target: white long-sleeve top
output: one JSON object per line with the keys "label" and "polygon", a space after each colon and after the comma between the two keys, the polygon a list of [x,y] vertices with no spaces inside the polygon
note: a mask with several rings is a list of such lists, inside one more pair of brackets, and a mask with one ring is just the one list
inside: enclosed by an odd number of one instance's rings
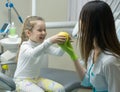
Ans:
{"label": "white long-sleeve top", "polygon": [[47,41],[46,39],[43,43],[39,44],[38,44],[34,42],[33,42],[30,40],[23,42],[20,48],[20,52],[19,53],[17,66],[14,76],[14,78],[36,78],[40,77],[40,68],[43,67],[45,61],[47,57],[47,54],[50,54],[60,56],[64,54],[64,51],[59,47],[55,47],[51,46],[52,44],[48,38]]}
{"label": "white long-sleeve top", "polygon": [[101,53],[96,63],[94,65],[93,62],[93,52],[89,58],[87,69],[87,72],[82,82],[82,85],[87,86],[92,86],[94,88],[93,92],[120,92],[120,58],[114,57],[116,56],[111,55],[111,53],[107,52],[105,53]]}

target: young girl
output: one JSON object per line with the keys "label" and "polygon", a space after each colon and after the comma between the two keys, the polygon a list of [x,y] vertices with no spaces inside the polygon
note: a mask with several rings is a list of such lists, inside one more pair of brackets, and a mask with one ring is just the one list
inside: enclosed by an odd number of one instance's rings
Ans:
{"label": "young girl", "polygon": [[16,84],[16,88],[17,92],[65,92],[65,91],[62,85],[58,83],[48,79],[42,78],[40,76],[40,69],[45,61],[46,57],[46,53],[47,54],[57,55],[60,56],[64,54],[63,50],[60,49],[62,48],[58,48],[51,46],[51,45],[55,43],[60,44],[64,43],[66,39],[66,37],[58,35],[58,34],[51,37],[45,40],[44,40],[47,34],[46,31],[45,22],[41,17],[35,16],[29,16],[31,17],[27,17],[25,21],[23,26],[23,30],[21,38],[22,40],[19,53],[18,56],[18,60],[17,67],[15,72],[14,79]]}

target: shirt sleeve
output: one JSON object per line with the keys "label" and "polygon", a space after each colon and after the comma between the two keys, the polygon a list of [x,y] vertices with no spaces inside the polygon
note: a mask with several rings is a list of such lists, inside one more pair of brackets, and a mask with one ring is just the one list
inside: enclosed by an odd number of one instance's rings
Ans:
{"label": "shirt sleeve", "polygon": [[60,47],[50,46],[46,51],[46,53],[48,53],[52,55],[61,56],[65,53]]}
{"label": "shirt sleeve", "polygon": [[119,59],[113,56],[113,57],[110,58],[106,60],[104,65],[103,66],[103,72],[105,76],[106,81],[108,85],[108,92],[120,92],[120,57]]}
{"label": "shirt sleeve", "polygon": [[27,43],[24,43],[22,44],[20,49],[22,50],[19,50],[23,52],[20,52],[26,54],[26,56],[31,56],[36,57],[40,55],[44,52],[45,52],[46,49],[49,48],[52,44],[49,39],[49,38],[46,40],[41,44],[33,48]]}

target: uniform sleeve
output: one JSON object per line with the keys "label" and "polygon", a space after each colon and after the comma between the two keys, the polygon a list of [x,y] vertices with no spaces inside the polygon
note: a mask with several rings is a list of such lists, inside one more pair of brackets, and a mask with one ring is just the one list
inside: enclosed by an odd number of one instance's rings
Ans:
{"label": "uniform sleeve", "polygon": [[91,86],[89,74],[87,73],[86,72],[85,76],[81,82],[81,85],[86,87],[90,87]]}
{"label": "uniform sleeve", "polygon": [[108,85],[108,92],[120,92],[120,59],[113,57],[110,58],[105,61],[106,62],[103,66],[103,72],[105,76],[106,81]]}
{"label": "uniform sleeve", "polygon": [[90,65],[89,66],[89,67],[82,81],[81,80],[81,85],[85,86],[86,87],[90,87],[91,86],[90,79],[90,73],[91,69],[93,66],[93,64],[92,64]]}
{"label": "uniform sleeve", "polygon": [[91,60],[92,60],[92,59],[91,55],[88,60],[87,67],[87,71],[82,81],[81,80],[81,85],[87,87],[91,87],[92,86],[90,82],[90,72],[93,66],[93,64]]}

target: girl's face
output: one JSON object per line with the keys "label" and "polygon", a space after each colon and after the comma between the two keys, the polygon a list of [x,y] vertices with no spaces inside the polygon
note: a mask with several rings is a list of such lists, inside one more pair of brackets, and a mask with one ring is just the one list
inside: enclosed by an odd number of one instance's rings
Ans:
{"label": "girl's face", "polygon": [[29,39],[33,41],[38,43],[42,43],[44,40],[46,36],[47,35],[46,30],[45,22],[44,21],[38,20],[37,22],[36,20],[33,28],[31,32],[30,30],[28,34]]}

